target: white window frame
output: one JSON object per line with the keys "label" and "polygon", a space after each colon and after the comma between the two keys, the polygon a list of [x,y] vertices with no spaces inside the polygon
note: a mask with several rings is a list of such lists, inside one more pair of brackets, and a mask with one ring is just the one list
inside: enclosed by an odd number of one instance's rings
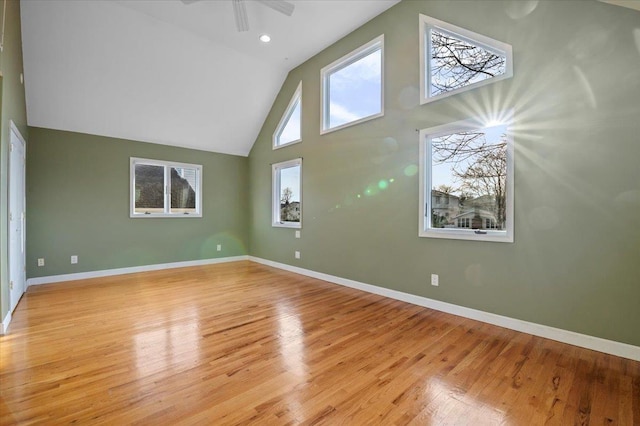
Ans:
{"label": "white window frame", "polygon": [[431,168],[432,161],[431,144],[432,139],[459,132],[476,130],[496,126],[496,121],[488,124],[475,119],[464,120],[420,130],[419,135],[419,168],[420,172],[419,193],[419,237],[426,237],[462,240],[500,242],[514,242],[514,143],[511,128],[513,124],[513,111],[508,111],[498,123],[507,125],[507,164],[505,220],[505,230],[497,230],[485,229],[481,230],[446,228],[431,228],[431,221],[432,199],[431,194],[432,183]]}
{"label": "white window frame", "polygon": [[[385,66],[384,53],[384,33],[364,45],[356,49],[321,69],[321,116],[320,121],[321,125],[320,134],[324,134],[362,123],[379,117],[384,116],[384,95],[385,87],[384,70]],[[381,52],[381,78],[380,101],[380,112],[346,123],[333,127],[329,127],[330,123],[330,106],[329,79],[332,74],[348,66],[378,50]]]}
{"label": "white window frame", "polygon": [[[300,81],[273,135],[273,150],[277,149],[301,142],[302,140],[302,81]],[[300,138],[289,142],[283,143],[279,142],[280,138],[294,111],[299,104],[300,108]]]}
{"label": "white window frame", "polygon": [[[420,103],[424,104],[493,83],[513,77],[513,63],[512,46],[496,40],[451,24],[422,14],[419,14],[419,41],[420,73]],[[430,80],[431,76],[430,61],[426,59],[430,57],[431,47],[431,40],[430,33],[431,29],[436,29],[454,36],[470,43],[499,55],[505,56],[506,60],[504,74],[474,83],[451,91],[434,95],[430,95]]]}
{"label": "white window frame", "polygon": [[[303,171],[302,164],[302,158],[297,158],[288,161],[272,164],[272,227],[298,228],[298,229],[302,228],[303,195],[302,180],[302,175]],[[300,169],[300,222],[284,222],[280,220],[281,186],[281,179],[280,170],[288,168],[294,167],[299,165]]]}
{"label": "white window frame", "polygon": [[[130,157],[130,180],[129,184],[130,190],[130,218],[198,218],[202,217],[202,165],[166,161],[160,160]],[[160,213],[153,212],[135,213],[135,198],[136,194],[135,187],[135,166],[140,164],[144,165],[159,166],[164,167],[164,179],[165,183],[164,198],[164,212]],[[196,197],[196,213],[190,213],[181,212],[171,213],[171,176],[170,171],[172,167],[177,168],[189,168],[197,170],[197,190],[195,191]]]}

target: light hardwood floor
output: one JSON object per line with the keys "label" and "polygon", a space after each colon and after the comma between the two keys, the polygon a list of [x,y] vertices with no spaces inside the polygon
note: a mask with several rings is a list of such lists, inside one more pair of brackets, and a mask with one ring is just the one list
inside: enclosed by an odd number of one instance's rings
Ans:
{"label": "light hardwood floor", "polygon": [[8,335],[0,337],[0,424],[187,424],[210,425],[242,424],[453,425],[538,425],[547,424],[640,425],[640,363],[473,321],[244,261],[233,263],[127,275],[31,287],[16,311]]}

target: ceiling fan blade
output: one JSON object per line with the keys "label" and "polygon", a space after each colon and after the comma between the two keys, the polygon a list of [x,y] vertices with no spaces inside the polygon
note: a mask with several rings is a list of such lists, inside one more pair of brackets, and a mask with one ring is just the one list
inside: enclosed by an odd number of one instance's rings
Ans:
{"label": "ceiling fan blade", "polygon": [[258,0],[259,2],[272,9],[284,14],[288,16],[292,15],[295,8],[293,4],[287,1],[281,0]]}
{"label": "ceiling fan blade", "polygon": [[248,31],[249,27],[248,18],[245,5],[243,0],[232,0],[233,7],[235,19],[237,30],[241,32]]}

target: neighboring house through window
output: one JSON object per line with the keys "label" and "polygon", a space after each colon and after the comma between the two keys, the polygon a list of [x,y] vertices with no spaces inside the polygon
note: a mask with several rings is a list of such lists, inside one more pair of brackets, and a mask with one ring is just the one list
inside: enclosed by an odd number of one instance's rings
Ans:
{"label": "neighboring house through window", "polygon": [[492,124],[484,127],[471,120],[463,121],[427,129],[420,130],[420,236],[426,237],[513,242],[513,141],[507,125],[511,120],[510,114],[506,124]]}
{"label": "neighboring house through window", "polygon": [[301,182],[302,170],[302,158],[296,159],[272,165],[272,226],[278,227],[301,228],[302,218],[302,186]]}

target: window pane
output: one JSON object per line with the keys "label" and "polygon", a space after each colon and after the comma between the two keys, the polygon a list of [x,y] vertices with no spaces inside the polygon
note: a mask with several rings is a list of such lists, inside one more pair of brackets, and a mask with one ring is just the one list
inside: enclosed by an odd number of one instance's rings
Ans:
{"label": "window pane", "polygon": [[283,129],[278,139],[278,145],[284,144],[301,139],[300,120],[301,111],[300,104],[300,100],[298,99],[295,104],[290,116],[289,116]]}
{"label": "window pane", "polygon": [[506,126],[500,126],[450,134],[431,139],[431,211],[430,228],[463,228],[504,230],[506,226],[507,184],[507,141]]}
{"label": "window pane", "polygon": [[328,79],[329,91],[329,129],[380,113],[382,109],[381,101],[382,81],[382,50],[378,49],[368,55],[330,74]]}
{"label": "window pane", "polygon": [[196,197],[198,178],[196,169],[192,168],[185,168],[171,167],[171,213],[196,213]]}
{"label": "window pane", "polygon": [[427,83],[430,87],[431,96],[455,90],[471,84],[505,74],[506,70],[506,56],[497,54],[476,44],[448,32],[431,29],[430,79]]}
{"label": "window pane", "polygon": [[301,168],[299,164],[291,167],[280,169],[280,222],[300,222],[301,218],[300,173]]}
{"label": "window pane", "polygon": [[164,167],[160,166],[140,164],[135,164],[135,213],[164,213]]}

